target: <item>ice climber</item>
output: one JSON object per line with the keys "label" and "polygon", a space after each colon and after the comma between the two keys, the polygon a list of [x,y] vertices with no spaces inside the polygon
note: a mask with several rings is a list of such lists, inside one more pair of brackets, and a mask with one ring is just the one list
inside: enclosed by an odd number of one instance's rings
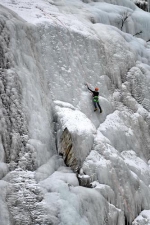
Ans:
{"label": "ice climber", "polygon": [[[94,111],[98,111],[96,110],[99,108],[100,109],[100,113],[102,113],[102,111],[101,107],[99,103],[99,88],[97,88],[96,86],[95,91],[91,90],[88,85],[89,84],[86,84],[88,89],[92,92],[93,96],[93,103],[95,108]],[[98,108],[96,107],[98,106]]]}

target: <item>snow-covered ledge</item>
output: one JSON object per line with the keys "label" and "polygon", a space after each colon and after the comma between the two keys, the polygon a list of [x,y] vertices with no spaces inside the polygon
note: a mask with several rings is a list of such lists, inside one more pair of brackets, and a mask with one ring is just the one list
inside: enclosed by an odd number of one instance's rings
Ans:
{"label": "snow-covered ledge", "polygon": [[91,150],[93,145],[94,138],[94,134],[96,134],[96,128],[86,116],[85,114],[84,114],[80,111],[74,108],[71,104],[60,101],[55,101],[55,120],[56,124],[57,140],[57,145],[58,153],[62,155],[67,166],[71,166],[73,170],[76,170],[80,168],[83,162]]}
{"label": "snow-covered ledge", "polygon": [[150,223],[150,210],[143,210],[137,218],[133,221],[132,225],[149,225]]}

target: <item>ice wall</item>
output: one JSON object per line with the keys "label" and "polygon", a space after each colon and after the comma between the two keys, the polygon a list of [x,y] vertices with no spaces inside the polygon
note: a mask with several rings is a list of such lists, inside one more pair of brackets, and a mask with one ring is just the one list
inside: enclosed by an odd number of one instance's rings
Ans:
{"label": "ice wall", "polygon": [[[114,23],[120,14],[126,10],[135,14],[139,21],[133,19],[130,25],[139,28],[139,23],[143,24],[144,38],[148,38],[149,22],[146,18],[150,18],[149,14],[141,14],[131,2],[127,1],[122,2],[118,1],[97,2],[87,1],[60,1],[45,3],[39,1],[35,3],[36,18],[40,23],[28,23],[11,11],[1,6],[1,15],[0,19],[1,29],[1,56],[0,60],[1,70],[1,105],[0,174],[1,178],[0,185],[1,190],[0,194],[1,208],[4,213],[0,213],[1,224],[61,224],[74,225],[75,221],[79,225],[103,224],[120,225],[136,223],[135,219],[141,211],[150,209],[149,168],[150,135],[149,131],[150,121],[149,91],[150,63],[150,49],[147,43],[143,40],[121,31]],[[77,149],[75,153],[82,157],[81,171],[83,176],[88,175],[91,180],[93,188],[91,189],[79,186],[78,177],[71,169],[66,167],[62,159],[58,154],[57,138],[59,138],[59,132],[63,132],[66,126],[69,129],[75,139],[74,143]],[[87,81],[92,88],[99,85],[100,91],[100,103],[103,110],[102,114],[93,112],[92,98],[85,85]],[[16,5],[8,0],[3,3],[21,15],[19,6],[23,10],[22,17],[28,21],[28,9],[34,9],[34,1],[21,3],[16,0]],[[99,19],[97,23],[90,21],[94,14]],[[125,32],[128,26],[124,25]],[[138,17],[144,15],[143,19]]]}
{"label": "ice wall", "polygon": [[[66,8],[62,3],[61,5],[59,1],[58,5],[60,4],[59,8],[62,12],[65,11],[68,13],[69,11],[79,15],[77,16],[82,19],[87,18],[85,19],[92,23],[95,24],[99,23],[108,24],[116,27],[119,29],[143,39],[147,41],[150,39],[149,34],[150,24],[149,17],[149,13],[146,13],[135,5],[132,1],[128,0],[124,1],[115,0],[102,1],[104,0],[95,1],[89,0],[85,0],[83,1],[76,1],[72,4],[70,1],[66,1],[69,6],[69,7]],[[80,13],[79,7],[83,10],[82,15]]]}

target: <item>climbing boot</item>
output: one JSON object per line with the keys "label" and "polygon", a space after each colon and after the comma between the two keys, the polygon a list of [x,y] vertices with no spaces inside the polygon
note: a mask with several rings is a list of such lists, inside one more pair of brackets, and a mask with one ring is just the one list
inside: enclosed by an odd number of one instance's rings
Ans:
{"label": "climbing boot", "polygon": [[97,108],[95,108],[94,111],[97,111]]}

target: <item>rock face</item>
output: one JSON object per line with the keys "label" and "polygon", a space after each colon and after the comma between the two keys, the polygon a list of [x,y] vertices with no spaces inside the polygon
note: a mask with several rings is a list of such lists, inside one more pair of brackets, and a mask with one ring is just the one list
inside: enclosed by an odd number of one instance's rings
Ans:
{"label": "rock face", "polygon": [[71,134],[68,129],[69,128],[65,128],[60,139],[60,145],[59,156],[60,154],[63,158],[64,162],[66,166],[71,167],[71,168],[76,174],[78,179],[79,185],[84,187],[91,188],[92,188],[92,183],[91,185],[92,180],[90,176],[83,173],[82,169],[80,169],[81,167],[80,159],[79,158],[75,156],[74,152],[76,151],[76,147],[73,142]]}
{"label": "rock face", "polygon": [[78,166],[78,161],[75,157],[74,151],[74,147],[71,135],[69,132],[69,131],[66,127],[62,134],[60,142],[61,150],[60,148],[59,154],[62,154],[65,164],[73,169],[73,171],[77,171],[79,164]]}
{"label": "rock face", "polygon": [[145,11],[148,11],[148,2],[145,0],[142,1],[138,0],[134,3],[138,6],[138,7]]}
{"label": "rock face", "polygon": [[[90,225],[131,225],[142,210],[150,210],[150,166],[150,79],[150,47],[148,43],[150,26],[150,14],[138,9],[132,1],[106,0],[106,2],[90,0],[85,1],[77,0],[72,1],[66,0],[61,1],[25,0],[0,0],[13,8],[26,17],[28,12],[40,20],[33,26],[32,21],[26,22],[10,11],[0,7],[0,29],[1,33],[0,52],[0,95],[0,178],[0,225]],[[92,97],[86,88],[87,81],[92,89],[97,85],[100,90],[100,103],[103,110],[102,114],[93,111]],[[91,181],[96,183],[90,188],[84,188],[90,185]],[[120,28],[122,21],[125,21],[121,32]],[[141,38],[133,37],[139,32]],[[78,179],[75,172],[79,172]],[[59,153],[63,156],[63,160],[58,154]],[[91,18],[95,18],[92,23]]]}
{"label": "rock face", "polygon": [[96,130],[94,126],[88,118],[81,112],[73,107],[72,105],[65,102],[59,101],[55,101],[55,118],[57,138],[57,147],[58,153],[62,155],[65,163],[68,167],[69,166],[75,171],[79,170],[79,168],[81,168],[83,162],[91,150],[93,145],[94,138],[94,134]]}

